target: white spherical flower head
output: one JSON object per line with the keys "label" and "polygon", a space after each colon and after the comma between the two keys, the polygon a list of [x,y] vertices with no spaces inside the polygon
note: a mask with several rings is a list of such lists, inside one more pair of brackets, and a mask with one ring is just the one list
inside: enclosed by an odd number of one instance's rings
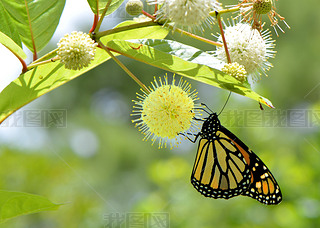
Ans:
{"label": "white spherical flower head", "polygon": [[144,92],[143,95],[137,94],[138,101],[133,101],[135,104],[132,116],[134,115],[139,117],[133,121],[140,130],[145,136],[144,140],[150,139],[154,142],[159,138],[159,148],[166,147],[167,143],[170,142],[170,148],[177,145],[181,140],[182,134],[186,134],[186,132],[195,134],[195,132],[198,128],[198,124],[195,120],[194,117],[199,115],[199,110],[195,107],[200,107],[194,102],[197,100],[196,91],[190,92],[190,84],[180,79],[176,86],[174,77],[172,83],[169,83],[166,76],[163,81],[160,77],[159,82],[155,79],[149,93]]}
{"label": "white spherical flower head", "polygon": [[95,51],[97,44],[91,39],[89,35],[82,32],[72,32],[71,35],[67,34],[59,40],[57,54],[60,58],[60,62],[64,64],[66,69],[79,70],[83,68],[88,66],[90,62],[94,59]]}
{"label": "white spherical flower head", "polygon": [[186,27],[190,30],[196,27],[200,27],[201,30],[203,24],[209,25],[207,24],[211,23],[212,25],[214,19],[209,15],[209,11],[215,11],[221,9],[220,3],[216,0],[150,0],[149,3],[153,3],[161,5],[161,7],[157,13],[157,19],[160,20],[164,19],[168,22],[173,22],[175,27],[179,27],[183,28]]}
{"label": "white spherical flower head", "polygon": [[[251,25],[244,23],[238,23],[227,26],[224,31],[228,49],[230,56],[232,62],[236,62],[241,65],[243,65],[246,71],[249,75],[253,81],[259,79],[261,74],[267,75],[266,73],[273,65],[267,61],[271,57],[273,58],[276,52],[273,50],[275,46],[275,41],[271,39],[270,32],[269,30],[266,30],[261,33],[256,29],[252,29]],[[217,47],[215,53],[216,57],[221,60],[227,63],[227,59],[224,47]],[[218,42],[222,42],[221,34],[218,38]]]}

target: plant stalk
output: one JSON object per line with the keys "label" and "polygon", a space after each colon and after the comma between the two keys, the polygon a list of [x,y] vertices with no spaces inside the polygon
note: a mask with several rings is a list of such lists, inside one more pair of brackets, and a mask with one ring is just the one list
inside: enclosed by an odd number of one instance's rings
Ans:
{"label": "plant stalk", "polygon": [[[112,0],[109,0],[107,3],[107,4],[104,9],[101,15],[101,16],[98,21],[95,29],[94,30],[94,31],[96,34],[99,30],[101,26],[103,20],[106,14],[108,9],[109,9],[109,7],[111,4]],[[97,12],[99,12],[98,8],[97,7]]]}
{"label": "plant stalk", "polygon": [[102,42],[98,41],[100,47],[102,47],[111,57],[129,76],[143,89],[146,93],[150,93],[150,90],[135,76],[121,61],[117,59],[107,47],[102,44]]}
{"label": "plant stalk", "polygon": [[220,12],[216,12],[216,16],[220,30],[222,39],[223,40],[223,44],[225,51],[228,63],[232,63],[231,60],[229,52],[227,45],[227,44],[224,33],[223,28],[221,21],[221,17],[219,13]]}

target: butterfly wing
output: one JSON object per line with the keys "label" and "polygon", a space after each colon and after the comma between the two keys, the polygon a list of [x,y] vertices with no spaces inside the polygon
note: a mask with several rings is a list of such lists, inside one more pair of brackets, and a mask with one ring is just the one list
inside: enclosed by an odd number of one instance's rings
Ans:
{"label": "butterfly wing", "polygon": [[223,132],[217,131],[214,139],[201,138],[199,145],[191,177],[191,182],[195,188],[204,196],[214,198],[223,198],[227,199],[241,194],[247,191],[251,178],[250,170],[245,158],[233,142]]}
{"label": "butterfly wing", "polygon": [[257,155],[252,152],[250,155],[251,164],[250,166],[252,177],[251,183],[249,188],[244,192],[242,194],[256,199],[260,202],[266,204],[279,204],[282,200],[282,196],[280,188],[271,172],[263,162],[259,159]]}
{"label": "butterfly wing", "polygon": [[243,192],[241,194],[255,199],[262,203],[270,205],[271,204],[279,204],[282,200],[282,196],[280,188],[271,172],[267,167],[256,154],[249,149],[243,142],[227,129],[221,126],[221,130],[229,137],[240,151],[245,158],[249,167],[251,175],[251,179],[249,188],[248,188]]}

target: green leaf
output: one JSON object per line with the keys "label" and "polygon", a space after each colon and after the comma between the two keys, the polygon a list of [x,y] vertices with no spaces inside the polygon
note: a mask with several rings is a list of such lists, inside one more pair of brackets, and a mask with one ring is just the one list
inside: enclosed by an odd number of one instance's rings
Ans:
{"label": "green leaf", "polygon": [[21,39],[26,46],[34,53],[40,51],[49,41],[53,35],[59,22],[65,3],[65,0],[28,0],[26,6],[26,0],[24,1],[0,0],[3,5],[5,9],[11,17],[20,35]]}
{"label": "green leaf", "polygon": [[54,89],[79,76],[102,63],[110,58],[108,54],[103,50],[98,48],[96,51],[95,59],[89,67],[82,69],[78,71],[70,70],[65,69],[64,65],[59,62],[61,61],[46,63],[48,64],[41,65],[29,71],[22,75],[7,86],[0,94],[0,123],[15,111],[33,100]]}
{"label": "green leaf", "polygon": [[[111,58],[104,50],[97,48],[95,58],[89,67],[76,71],[65,69],[64,65],[60,64],[59,61],[55,62],[51,62],[37,67],[23,74],[7,86],[0,94],[0,123],[2,123],[7,117],[20,108],[35,99],[81,75]],[[145,28],[136,29],[121,33],[124,37],[129,39],[144,38],[164,38],[167,34],[167,30],[163,30],[162,26],[152,26],[148,33]],[[37,61],[38,62],[52,58],[56,55],[55,50]],[[117,35],[116,34],[112,34],[103,38],[106,41],[110,40]],[[119,26],[123,26],[122,22]],[[125,23],[132,23],[132,21]]]}
{"label": "green leaf", "polygon": [[0,43],[2,44],[13,52],[17,55],[21,57],[23,59],[27,58],[27,57],[22,48],[15,43],[12,39],[1,32],[0,33]]}
{"label": "green leaf", "polygon": [[184,76],[213,86],[231,91],[258,101],[270,107],[273,107],[270,101],[251,90],[250,85],[242,83],[233,77],[219,71],[224,64],[213,56],[193,47],[175,41],[165,40],[136,40],[132,41],[112,40],[107,43],[108,47],[126,56],[153,66],[179,74]]}
{"label": "green leaf", "polygon": [[17,30],[13,20],[9,14],[8,14],[3,5],[1,1],[0,2],[0,22],[1,20],[0,27],[0,31],[5,34],[13,40],[18,46],[22,47],[20,36]]}
{"label": "green leaf", "polygon": [[60,205],[52,203],[47,199],[45,197],[31,194],[27,193],[20,192],[0,191],[0,221],[1,223],[11,218],[19,216],[43,211],[52,210],[56,210]]}
{"label": "green leaf", "polygon": [[[88,4],[89,2],[90,7],[94,14],[97,14],[97,1],[98,3],[99,15],[101,16],[102,13],[109,0],[87,0]],[[112,0],[112,1],[107,11],[106,16],[110,14],[116,10],[121,5],[124,0]]]}

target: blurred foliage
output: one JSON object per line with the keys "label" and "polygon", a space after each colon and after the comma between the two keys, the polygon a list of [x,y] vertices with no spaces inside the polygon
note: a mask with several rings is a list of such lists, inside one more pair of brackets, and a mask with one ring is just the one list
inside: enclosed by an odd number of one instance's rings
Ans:
{"label": "blurred foliage", "polygon": [[[287,0],[276,1],[278,10],[285,18],[292,28],[277,38],[277,57],[271,61],[274,65],[267,78],[263,78],[253,89],[271,99],[278,110],[302,110],[307,125],[292,126],[256,127],[225,125],[249,146],[268,166],[278,181],[283,193],[283,202],[276,206],[266,206],[253,199],[241,196],[228,200],[216,200],[203,197],[190,184],[190,176],[197,146],[187,141],[174,150],[160,149],[150,143],[142,141],[143,136],[133,126],[130,115],[132,102],[139,88],[116,64],[110,61],[28,105],[25,109],[67,109],[67,128],[19,128],[15,131],[8,127],[1,127],[1,151],[0,185],[1,189],[20,191],[43,195],[55,203],[65,203],[59,210],[24,216],[9,221],[1,227],[21,228],[26,227],[40,228],[63,227],[108,227],[108,215],[129,215],[128,213],[143,213],[144,216],[159,212],[166,212],[170,217],[170,227],[178,228],[211,227],[320,227],[320,142],[319,119],[320,110],[319,61],[320,15],[313,9],[314,4],[293,3]],[[225,102],[228,93],[222,90],[191,81],[193,88],[197,88],[200,99],[215,111],[219,111]],[[155,76],[164,75],[162,71],[123,57],[119,58],[146,84]],[[232,110],[260,110],[257,102],[233,94],[224,112]],[[174,34],[172,38],[178,40],[183,39],[180,34]],[[210,47],[199,45],[206,51]],[[121,226],[109,227],[125,227],[124,221]],[[271,111],[267,109],[261,113]]]}

